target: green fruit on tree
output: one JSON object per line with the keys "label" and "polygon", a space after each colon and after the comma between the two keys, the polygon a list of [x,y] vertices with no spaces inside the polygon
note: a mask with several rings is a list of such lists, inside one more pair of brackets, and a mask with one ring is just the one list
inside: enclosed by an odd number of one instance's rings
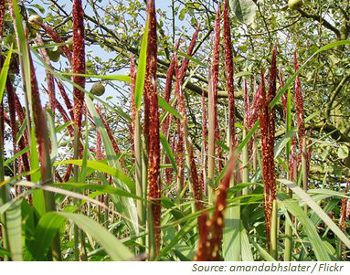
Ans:
{"label": "green fruit on tree", "polygon": [[295,10],[299,8],[303,5],[303,1],[301,0],[289,0],[288,3],[288,7],[293,10]]}
{"label": "green fruit on tree", "polygon": [[70,49],[68,50],[73,51],[73,39],[71,36],[70,38],[66,40],[66,46]]}
{"label": "green fruit on tree", "polygon": [[51,49],[47,50],[47,53],[51,61],[56,62],[58,62],[60,58],[61,52],[61,51],[58,47],[57,49],[49,50]]}
{"label": "green fruit on tree", "polygon": [[104,86],[101,82],[98,82],[94,84],[93,85],[91,88],[90,92],[95,95],[97,96],[101,96],[103,95],[105,91],[105,87]]}
{"label": "green fruit on tree", "polygon": [[28,22],[31,27],[37,28],[41,26],[39,25],[43,23],[43,19],[40,15],[36,14],[32,14],[30,17],[29,15]]}

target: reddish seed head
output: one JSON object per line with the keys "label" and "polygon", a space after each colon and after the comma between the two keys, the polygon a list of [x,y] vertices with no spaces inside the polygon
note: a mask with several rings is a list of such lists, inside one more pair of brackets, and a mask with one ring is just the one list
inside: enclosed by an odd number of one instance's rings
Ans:
{"label": "reddish seed head", "polygon": [[[44,23],[40,23],[40,27],[48,34],[55,43],[63,43],[65,42],[63,38],[53,29],[48,25]],[[72,53],[69,48],[65,45],[60,46],[60,47],[67,58],[70,64],[73,64],[72,59]]]}
{"label": "reddish seed head", "polygon": [[[84,32],[84,15],[81,0],[73,0],[73,10],[72,14],[73,28],[73,52],[72,63],[73,73],[78,74],[85,74],[85,55]],[[74,103],[74,123],[78,130],[78,138],[81,134],[81,127],[83,111],[84,103],[84,92],[79,89],[79,88],[75,86],[73,87]],[[85,77],[77,75],[73,75],[73,82],[77,85],[82,89],[86,88],[85,87]],[[78,156],[81,157],[82,155],[82,147],[83,146],[79,145],[78,152]]]}
{"label": "reddish seed head", "polygon": [[161,188],[159,175],[160,161],[159,121],[159,116],[157,90],[156,76],[157,68],[157,32],[156,28],[157,24],[156,19],[155,4],[155,0],[149,0],[147,10],[149,23],[147,47],[147,61],[144,91],[145,115],[145,134],[148,146],[148,196],[152,213],[154,230],[155,248],[155,255],[158,255],[160,249],[161,237],[160,223],[161,221],[161,203],[160,205]]}
{"label": "reddish seed head", "polygon": [[[56,102],[55,87],[55,83],[54,78],[50,71],[50,70],[47,69],[45,70],[47,82],[47,90],[49,97],[49,101],[51,110],[53,114],[55,114]],[[47,65],[52,69],[50,58],[47,51],[44,47],[40,48],[39,47],[39,52]],[[40,35],[36,35],[38,36],[35,39],[35,43],[39,46],[44,46],[44,43]]]}
{"label": "reddish seed head", "polygon": [[261,133],[261,138],[263,161],[264,198],[264,207],[266,226],[266,236],[269,244],[271,225],[272,204],[276,197],[276,188],[274,166],[274,141],[275,137],[274,114],[273,110],[268,107],[276,92],[276,52],[274,48],[270,73],[268,94],[266,97],[265,89],[264,76],[263,72],[261,78],[262,78],[260,86],[261,95],[260,100],[261,98],[259,117]]}
{"label": "reddish seed head", "polygon": [[[96,108],[96,110],[103,124],[105,129],[106,129],[107,133],[112,144],[112,146],[116,154],[120,154],[120,149],[112,131],[109,125],[106,121],[104,116],[101,111],[100,108]],[[122,159],[121,160],[122,162]],[[122,163],[123,165],[123,162]]]}
{"label": "reddish seed head", "polygon": [[63,84],[61,81],[56,79],[57,86],[64,101],[70,115],[71,119],[73,119],[74,118],[73,107],[70,99],[67,94]]}
{"label": "reddish seed head", "polygon": [[[342,198],[341,203],[340,215],[339,226],[342,231],[344,231],[346,230],[346,226],[347,210],[347,205],[348,199],[346,198]],[[346,187],[344,191],[344,195],[347,195],[349,189],[349,185],[350,183],[348,180],[347,183]]]}
{"label": "reddish seed head", "polygon": [[229,14],[227,1],[225,0],[224,3],[223,21],[224,41],[225,63],[226,91],[227,89],[229,103],[228,107],[229,111],[229,119],[230,141],[230,150],[232,154],[235,144],[235,129],[234,125],[235,121],[235,109],[234,86],[234,71],[233,56],[232,47],[231,34]]}
{"label": "reddish seed head", "polygon": [[[186,53],[187,53],[188,56],[192,56],[193,55],[193,51],[196,43],[199,31],[200,26],[198,24],[198,26],[193,34],[192,38]],[[181,86],[183,82],[185,77],[189,62],[189,59],[186,57],[182,63],[180,69],[178,76],[179,79],[181,84]]]}
{"label": "reddish seed head", "polygon": [[0,0],[0,37],[2,40],[3,32],[3,21],[5,13],[5,0]]}
{"label": "reddish seed head", "polygon": [[97,160],[102,160],[104,158],[102,148],[102,139],[101,134],[97,129],[96,136],[96,156],[95,156]]}
{"label": "reddish seed head", "polygon": [[248,129],[252,127],[258,119],[259,113],[262,107],[262,105],[261,105],[263,101],[262,100],[263,95],[262,94],[262,85],[259,85],[254,95],[252,103],[250,106],[250,109],[248,117],[247,126],[248,124]]}
{"label": "reddish seed head", "polygon": [[192,143],[190,143],[190,170],[194,193],[196,210],[201,210],[203,206],[202,204],[202,200],[203,190],[199,180],[197,170],[194,156],[193,147]]}
{"label": "reddish seed head", "polygon": [[[304,110],[303,103],[303,97],[301,89],[301,83],[299,75],[298,75],[295,81],[295,88],[296,108],[297,117],[298,133],[299,145],[301,149],[302,142],[303,137],[304,139],[305,133]],[[295,49],[294,54],[294,66],[296,72],[299,68],[297,57],[297,53]]]}
{"label": "reddish seed head", "polygon": [[226,207],[227,203],[227,191],[229,187],[231,178],[234,172],[234,169],[236,166],[235,160],[237,159],[237,155],[232,155],[228,163],[225,175],[218,188],[218,192],[215,204],[215,209],[212,217],[209,219],[207,214],[201,215],[201,219],[202,231],[200,231],[199,242],[197,251],[196,256],[193,260],[200,261],[205,261],[220,260],[220,255],[219,253],[221,245],[224,225],[224,211]]}

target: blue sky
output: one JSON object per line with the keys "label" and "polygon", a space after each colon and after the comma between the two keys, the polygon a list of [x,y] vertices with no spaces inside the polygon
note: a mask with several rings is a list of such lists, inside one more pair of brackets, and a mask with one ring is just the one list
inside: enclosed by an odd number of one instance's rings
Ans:
{"label": "blue sky", "polygon": [[[90,46],[85,49],[91,52],[93,55],[98,56],[104,60],[107,60],[115,56],[115,52],[106,52],[98,46]],[[169,13],[171,12],[170,8],[171,2],[170,0],[156,0],[156,5],[157,9],[161,9]],[[39,83],[45,83],[45,72],[43,66],[40,66],[37,61],[38,66],[36,66],[36,69],[38,77]],[[71,6],[72,1],[66,0],[59,0],[58,2],[63,6],[65,6],[65,10],[70,14]],[[46,1],[34,0],[31,4],[37,4],[47,7]],[[84,11],[85,12],[90,15],[93,15],[92,10],[90,5],[87,5]],[[101,6],[105,6],[109,3],[114,1],[102,0],[100,4]],[[108,88],[106,93],[104,97],[113,95],[113,91],[108,91]],[[87,83],[86,87],[87,91],[91,87],[92,83]],[[178,21],[178,23],[182,25],[187,24],[183,21]],[[54,67],[59,67],[59,63],[53,63]],[[126,6],[130,0],[124,0]],[[119,73],[129,73],[125,70]],[[86,5],[87,1],[83,1],[83,5]],[[170,18],[170,13],[169,16]]]}
{"label": "blue sky", "polygon": [[[34,57],[36,72],[37,77],[40,89],[42,89],[42,86],[46,87],[45,74],[45,70],[43,66],[40,61]],[[90,46],[85,50],[89,51],[89,50],[93,52],[93,55],[103,57],[104,60],[107,60],[113,57],[116,54],[113,52],[106,52],[97,46]],[[171,1],[167,0],[156,0],[156,5],[157,9],[161,9],[167,12],[169,18],[170,16],[171,8],[170,10]],[[106,100],[106,97],[112,97],[110,103],[116,104],[117,97],[115,95],[115,91],[111,87],[107,86],[106,94],[101,98]],[[48,5],[46,4],[50,1],[44,0],[35,0],[31,2],[33,8],[40,14],[38,9],[33,5],[38,4],[42,6],[47,9]],[[63,6],[65,6],[65,9],[69,14],[71,10],[71,5],[72,1],[68,0],[57,0]],[[43,104],[46,104],[48,100],[46,93],[42,92],[41,95]],[[93,15],[90,5],[87,5],[85,12],[90,15]],[[101,0],[100,6],[105,6],[109,3],[114,1]],[[72,84],[66,83],[67,92],[72,89]],[[56,68],[60,68],[60,62],[51,64]],[[177,23],[182,25],[186,25],[186,21],[179,21],[178,19]],[[86,85],[86,90],[89,90],[92,84],[88,82]],[[118,73],[128,74],[128,70],[124,70]],[[9,148],[12,148],[12,146],[6,145],[7,153],[9,153]],[[56,86],[56,95],[60,95],[59,94],[58,90]],[[129,0],[124,0],[125,4],[128,4]],[[88,2],[83,0],[84,5]],[[41,14],[44,18],[46,14]],[[62,57],[60,61],[64,60]],[[124,85],[122,82],[120,85]],[[17,88],[20,90],[20,87]],[[93,80],[96,81],[96,79]]]}

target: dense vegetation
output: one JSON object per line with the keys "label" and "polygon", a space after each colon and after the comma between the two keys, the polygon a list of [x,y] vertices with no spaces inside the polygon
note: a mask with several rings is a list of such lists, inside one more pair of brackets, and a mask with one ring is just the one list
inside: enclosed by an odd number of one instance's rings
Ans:
{"label": "dense vegetation", "polygon": [[0,0],[0,103],[0,260],[7,260],[242,260],[348,260],[350,244],[348,232],[350,209],[348,189],[350,161],[350,99],[349,95],[350,65],[350,1],[201,0],[135,1],[117,0],[30,1]]}

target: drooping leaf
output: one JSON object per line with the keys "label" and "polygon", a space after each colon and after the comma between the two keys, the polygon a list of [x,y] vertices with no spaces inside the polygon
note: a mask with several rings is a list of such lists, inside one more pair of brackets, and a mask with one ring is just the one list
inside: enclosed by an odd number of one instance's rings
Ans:
{"label": "drooping leaf", "polygon": [[281,179],[277,181],[279,181],[284,184],[289,188],[299,197],[301,201],[305,202],[323,221],[334,233],[350,250],[350,240],[348,236],[346,236],[327,214],[322,209],[304,190],[294,184],[294,183],[284,179]]}
{"label": "drooping leaf", "polygon": [[97,241],[101,246],[105,250],[112,260],[129,260],[133,258],[133,255],[125,245],[97,222],[81,214],[70,213],[66,212],[49,212],[42,216],[37,227],[35,237],[35,255],[41,259],[48,251],[51,243],[58,231],[63,225],[65,220],[70,220],[78,226],[83,231]]}

